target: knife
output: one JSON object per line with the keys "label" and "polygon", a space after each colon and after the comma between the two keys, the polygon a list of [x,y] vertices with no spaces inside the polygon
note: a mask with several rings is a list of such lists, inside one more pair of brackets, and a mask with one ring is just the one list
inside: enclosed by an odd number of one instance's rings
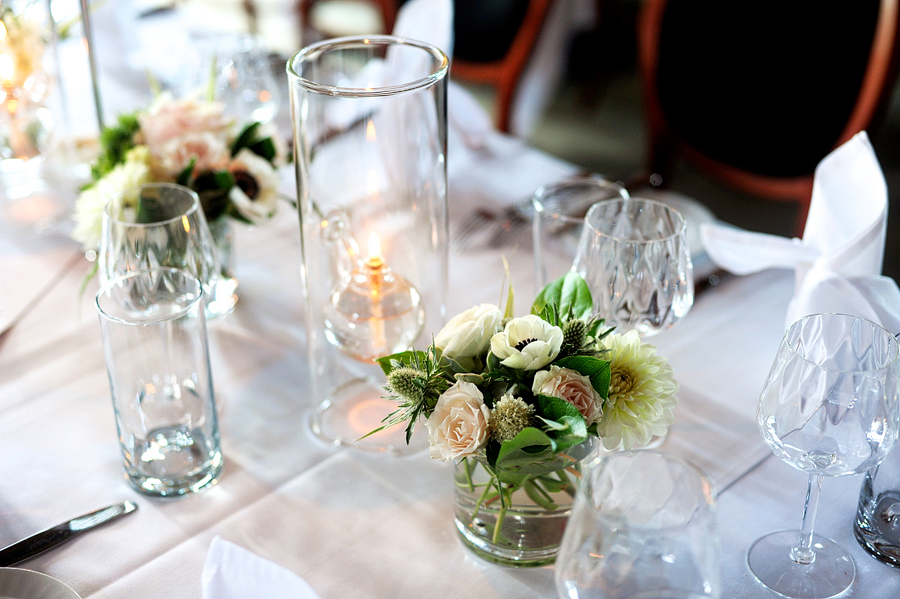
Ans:
{"label": "knife", "polygon": [[0,567],[7,567],[28,559],[77,537],[91,529],[109,522],[137,510],[137,505],[129,500],[78,517],[30,536],[0,550]]}

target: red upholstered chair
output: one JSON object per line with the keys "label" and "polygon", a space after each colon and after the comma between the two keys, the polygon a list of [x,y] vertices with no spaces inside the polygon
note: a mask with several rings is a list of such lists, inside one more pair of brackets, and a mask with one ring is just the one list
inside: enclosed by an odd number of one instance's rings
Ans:
{"label": "red upholstered chair", "polygon": [[731,0],[647,0],[638,23],[640,69],[643,82],[649,133],[648,165],[652,173],[659,173],[668,183],[677,158],[686,161],[727,186],[759,197],[793,202],[799,207],[795,230],[801,235],[809,205],[815,167],[826,154],[858,132],[875,126],[891,94],[896,73],[899,0],[861,0],[852,4],[831,1]]}

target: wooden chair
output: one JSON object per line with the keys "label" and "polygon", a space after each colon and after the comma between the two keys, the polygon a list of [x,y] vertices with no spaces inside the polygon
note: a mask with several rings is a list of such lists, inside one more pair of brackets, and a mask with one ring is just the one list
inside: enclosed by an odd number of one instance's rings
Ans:
{"label": "wooden chair", "polygon": [[802,235],[810,200],[815,166],[827,153],[860,131],[872,127],[885,109],[897,72],[898,0],[875,0],[855,3],[766,0],[746,1],[648,0],[638,20],[639,56],[649,131],[648,167],[668,184],[676,158],[682,158],[729,187],[765,198],[794,202],[799,207],[795,231]]}
{"label": "wooden chair", "polygon": [[460,34],[473,24],[467,14],[467,7],[483,10],[490,3],[480,2],[462,2],[458,0],[456,4],[456,38],[451,73],[454,78],[493,86],[496,91],[496,125],[499,130],[508,132],[510,128],[511,108],[519,80],[529,60],[547,14],[554,0],[525,0],[506,2],[505,16],[519,26],[512,31],[512,39],[502,56],[480,59],[477,55],[478,46],[483,45],[487,37],[503,37],[500,25],[492,31],[490,22],[481,23],[484,27],[472,38],[481,37],[481,45],[476,41],[466,45],[466,37]]}

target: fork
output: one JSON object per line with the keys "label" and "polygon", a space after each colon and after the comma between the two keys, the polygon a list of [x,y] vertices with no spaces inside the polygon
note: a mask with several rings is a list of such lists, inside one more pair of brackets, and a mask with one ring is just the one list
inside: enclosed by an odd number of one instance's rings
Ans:
{"label": "fork", "polygon": [[492,223],[495,223],[495,232],[492,236],[489,245],[493,248],[500,247],[505,243],[506,237],[518,231],[520,226],[531,222],[531,195],[527,198],[507,207],[498,212],[494,212],[484,208],[476,208],[461,222],[452,237],[451,244],[454,248],[461,251],[467,248],[474,237]]}

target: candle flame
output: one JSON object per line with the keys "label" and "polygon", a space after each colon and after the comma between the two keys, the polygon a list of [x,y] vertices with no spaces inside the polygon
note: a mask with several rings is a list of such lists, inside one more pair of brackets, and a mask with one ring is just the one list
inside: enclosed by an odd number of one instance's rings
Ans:
{"label": "candle flame", "polygon": [[3,81],[8,82],[12,80],[14,75],[13,62],[11,56],[8,54],[0,54],[0,77]]}
{"label": "candle flame", "polygon": [[379,261],[382,259],[381,252],[381,248],[377,233],[370,233],[368,244],[368,252],[370,259],[378,259]]}
{"label": "candle flame", "polygon": [[372,142],[376,141],[376,133],[374,124],[374,120],[369,120],[366,127],[366,139],[368,142]]}

